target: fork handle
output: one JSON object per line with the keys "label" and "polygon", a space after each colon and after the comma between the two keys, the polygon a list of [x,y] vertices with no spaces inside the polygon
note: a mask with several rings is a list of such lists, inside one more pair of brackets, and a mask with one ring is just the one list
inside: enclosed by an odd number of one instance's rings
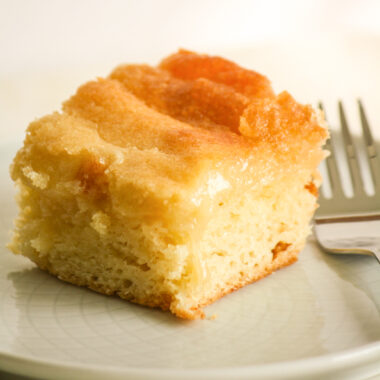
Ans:
{"label": "fork handle", "polygon": [[[315,220],[314,227],[314,232],[319,244],[323,249],[325,251],[336,254],[354,254],[374,256],[380,264],[380,236],[378,236],[378,224],[374,225],[368,230],[368,226],[367,223],[365,229],[361,223],[355,224],[355,228],[353,232],[357,231],[355,236],[347,235],[345,227],[342,231],[342,223],[333,222],[327,223],[324,220],[321,224],[320,220]],[[369,231],[372,236],[365,236]]]}

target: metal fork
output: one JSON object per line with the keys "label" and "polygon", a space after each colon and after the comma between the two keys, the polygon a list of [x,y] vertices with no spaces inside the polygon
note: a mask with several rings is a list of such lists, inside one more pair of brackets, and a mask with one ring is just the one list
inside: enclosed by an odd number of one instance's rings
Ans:
{"label": "metal fork", "polygon": [[[349,198],[344,192],[340,174],[338,168],[336,155],[332,138],[327,141],[325,148],[331,153],[326,159],[326,166],[331,188],[332,198],[326,198],[321,191],[319,199],[320,206],[316,213],[314,220],[314,234],[322,249],[330,253],[339,254],[355,254],[374,255],[380,263],[380,160],[364,109],[363,105],[360,100],[358,102],[361,124],[369,166],[374,187],[374,195],[368,195],[365,190],[359,166],[357,152],[349,128],[342,103],[339,101],[339,112],[342,138],[353,190],[353,197]],[[376,226],[372,233],[368,232],[368,222],[375,223]],[[339,227],[342,232],[339,237],[334,236],[334,227]],[[323,112],[323,106],[320,102],[319,106]],[[352,228],[347,229],[349,223]]]}

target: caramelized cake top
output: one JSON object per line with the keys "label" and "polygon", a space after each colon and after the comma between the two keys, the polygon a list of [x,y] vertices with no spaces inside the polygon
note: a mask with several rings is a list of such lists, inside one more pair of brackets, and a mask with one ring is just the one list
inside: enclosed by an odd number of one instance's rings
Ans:
{"label": "caramelized cake top", "polygon": [[194,187],[207,172],[224,166],[236,169],[245,165],[244,160],[257,163],[256,175],[272,175],[265,172],[271,167],[282,164],[298,163],[313,168],[323,156],[320,148],[328,135],[322,119],[309,105],[300,105],[286,92],[275,95],[267,78],[253,71],[245,69],[225,59],[181,50],[162,61],[156,68],[146,65],[124,65],[115,69],[108,78],[89,82],[80,87],[75,95],[63,104],[63,113],[55,113],[30,124],[27,140],[56,154],[77,154],[82,156],[86,168],[94,168],[94,177],[104,173],[120,186],[137,186],[163,198],[172,196],[187,187]]}
{"label": "caramelized cake top", "polygon": [[245,69],[223,58],[197,54],[188,51],[181,50],[162,61],[158,68],[145,65],[124,65],[115,69],[108,78],[85,84],[64,106],[64,112],[93,121],[98,125],[99,134],[108,141],[119,146],[135,146],[141,150],[156,146],[160,151],[190,153],[197,146],[220,144],[228,151],[228,145],[246,147],[268,142],[280,147],[283,142],[288,146],[297,140],[313,145],[326,138],[326,131],[318,119],[314,110],[309,106],[300,105],[285,91],[276,97],[267,78],[253,71]]}

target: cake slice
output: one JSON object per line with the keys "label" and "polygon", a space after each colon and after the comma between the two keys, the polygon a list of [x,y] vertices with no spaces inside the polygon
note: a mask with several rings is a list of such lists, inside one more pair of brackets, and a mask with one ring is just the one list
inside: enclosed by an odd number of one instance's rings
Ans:
{"label": "cake slice", "polygon": [[202,308],[224,295],[295,261],[309,232],[309,223],[317,204],[317,195],[320,182],[317,166],[325,155],[321,147],[328,136],[322,116],[310,106],[300,105],[286,92],[275,95],[267,79],[256,72],[244,69],[227,60],[182,50],[163,60],[159,66],[126,65],[116,68],[109,77],[84,84],[73,97],[64,103],[62,110],[30,123],[23,146],[16,155],[10,172],[19,189],[18,199],[20,210],[10,246],[14,253],[25,255],[43,269],[63,280],[109,295],[114,294],[133,302],[170,311],[181,318],[194,319],[205,316]]}

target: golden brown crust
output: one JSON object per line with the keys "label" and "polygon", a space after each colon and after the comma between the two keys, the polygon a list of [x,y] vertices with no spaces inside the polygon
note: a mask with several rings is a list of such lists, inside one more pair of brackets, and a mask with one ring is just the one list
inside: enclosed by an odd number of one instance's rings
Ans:
{"label": "golden brown crust", "polygon": [[309,150],[327,137],[327,132],[325,126],[321,125],[313,108],[309,105],[302,105],[296,102],[290,94],[284,91],[274,98],[262,98],[253,100],[245,110],[242,116],[241,123],[239,129],[242,134],[257,141],[265,141],[276,147],[279,152],[288,150],[291,142],[292,146],[292,150]]}
{"label": "golden brown crust", "polygon": [[204,55],[181,49],[176,53],[164,59],[161,63],[159,67],[170,72],[175,77],[190,81],[202,78],[231,87],[236,91],[250,98],[257,97],[270,97],[274,95],[269,80],[264,76],[254,71],[245,69],[234,63],[221,57]]}
{"label": "golden brown crust", "polygon": [[222,152],[223,149],[225,154],[233,154],[239,149],[247,152],[250,147],[249,142],[227,129],[220,129],[208,130],[200,127],[196,128],[186,123],[158,112],[140,99],[136,97],[118,81],[113,79],[102,79],[96,82],[90,82],[80,87],[75,95],[65,103],[63,108],[66,113],[75,117],[87,124],[88,129],[94,129],[102,140],[122,148],[135,147],[141,150],[157,149],[161,153],[176,155],[180,157],[196,157],[199,161],[206,156],[211,156]]}
{"label": "golden brown crust", "polygon": [[190,81],[186,81],[172,76],[169,72],[146,65],[123,65],[113,71],[109,78],[119,81],[129,91],[148,105],[158,111],[197,127],[213,130],[218,129],[232,130],[237,133],[241,115],[249,102],[249,98],[225,85],[213,82],[205,78],[200,78]]}

